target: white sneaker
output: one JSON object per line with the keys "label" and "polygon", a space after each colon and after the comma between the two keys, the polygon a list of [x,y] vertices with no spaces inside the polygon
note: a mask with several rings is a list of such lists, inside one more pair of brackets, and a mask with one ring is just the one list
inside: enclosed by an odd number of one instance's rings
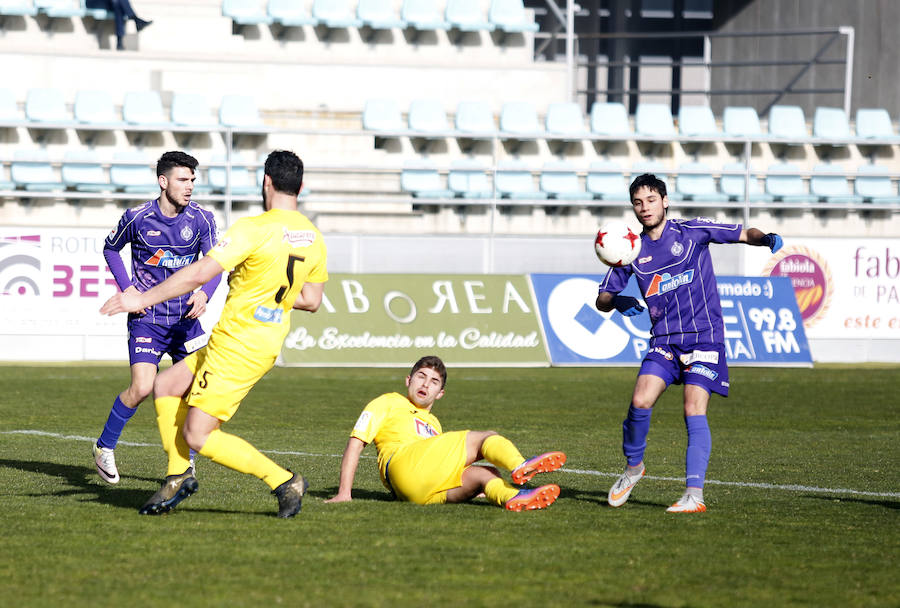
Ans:
{"label": "white sneaker", "polygon": [[93,454],[97,472],[103,480],[111,484],[117,483],[120,479],[116,464],[113,450],[106,448],[101,448],[95,443],[92,447]]}
{"label": "white sneaker", "polygon": [[611,507],[619,507],[627,501],[632,490],[637,483],[645,475],[645,469],[643,466],[638,474],[631,475],[626,471],[617,480],[610,490],[608,496],[608,502]]}
{"label": "white sneaker", "polygon": [[667,512],[672,513],[699,513],[706,512],[706,507],[703,501],[694,497],[690,493],[685,493],[678,501],[667,509]]}

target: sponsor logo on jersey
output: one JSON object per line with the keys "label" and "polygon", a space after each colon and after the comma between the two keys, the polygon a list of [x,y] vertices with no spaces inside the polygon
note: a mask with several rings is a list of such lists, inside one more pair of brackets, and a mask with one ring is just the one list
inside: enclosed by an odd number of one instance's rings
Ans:
{"label": "sponsor logo on jersey", "polygon": [[217,242],[214,248],[215,249],[220,251],[225,249],[230,245],[231,241],[229,238],[223,238]]}
{"label": "sponsor logo on jersey", "polygon": [[650,352],[658,354],[664,357],[670,361],[674,359],[674,355],[669,351],[660,347],[655,347],[650,350]]}
{"label": "sponsor logo on jersey", "polygon": [[714,380],[718,377],[718,373],[711,369],[703,365],[694,363],[685,369],[685,373],[691,373],[700,375],[705,377],[711,380]]}
{"label": "sponsor logo on jersey", "polygon": [[152,348],[148,347],[135,347],[134,352],[137,354],[151,354],[155,356],[160,356],[161,352]]}
{"label": "sponsor logo on jersey", "polygon": [[283,240],[289,243],[293,247],[307,247],[315,241],[316,236],[314,231],[306,230],[301,230],[291,231],[286,228],[283,228]]}
{"label": "sponsor logo on jersey", "polygon": [[161,231],[157,230],[148,230],[147,232],[147,236],[159,236],[161,235]]}
{"label": "sponsor logo on jersey", "polygon": [[266,323],[281,323],[283,310],[279,308],[274,309],[263,306],[258,306],[254,313],[253,317],[257,320]]}
{"label": "sponsor logo on jersey", "polygon": [[710,223],[710,224],[714,223],[714,220],[708,217],[702,216],[701,217],[697,217],[695,221],[703,223]]}
{"label": "sponsor logo on jersey", "polygon": [[112,240],[114,239],[118,232],[118,226],[117,226],[112,229],[107,238],[107,239]]}
{"label": "sponsor logo on jersey", "polygon": [[191,254],[180,256],[166,250],[161,249],[157,249],[153,256],[144,262],[146,265],[167,268],[180,268],[188,265],[194,261],[195,254]]}
{"label": "sponsor logo on jersey", "polygon": [[638,263],[641,264],[647,263],[653,260],[652,254],[651,256],[649,256],[638,258]]}
{"label": "sponsor logo on jersey", "polygon": [[680,356],[681,364],[688,365],[697,362],[711,363],[716,364],[719,360],[719,353],[715,351],[693,351]]}
{"label": "sponsor logo on jersey", "polygon": [[693,281],[694,273],[694,268],[674,276],[667,273],[662,275],[656,274],[653,277],[646,293],[645,297],[663,294],[676,289],[682,285],[689,284]]}
{"label": "sponsor logo on jersey", "polygon": [[180,235],[184,241],[189,241],[193,236],[193,232],[190,226],[184,226],[180,232]]}
{"label": "sponsor logo on jersey", "polygon": [[356,422],[354,426],[354,431],[361,433],[365,433],[368,428],[370,420],[372,416],[371,412],[363,411],[360,415]]}
{"label": "sponsor logo on jersey", "polygon": [[135,336],[135,342],[138,343],[152,343],[152,338],[150,337],[137,336],[136,338]]}
{"label": "sponsor logo on jersey", "polygon": [[439,433],[430,425],[427,423],[418,419],[415,419],[416,429],[416,434],[422,437],[433,437],[438,436]]}

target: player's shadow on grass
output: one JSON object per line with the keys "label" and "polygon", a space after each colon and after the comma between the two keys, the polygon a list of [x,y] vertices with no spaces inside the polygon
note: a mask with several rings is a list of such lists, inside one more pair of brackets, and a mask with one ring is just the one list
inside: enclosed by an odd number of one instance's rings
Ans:
{"label": "player's shadow on grass", "polygon": [[[37,473],[63,479],[71,487],[46,493],[32,493],[31,496],[51,495],[60,497],[77,496],[94,496],[98,502],[124,508],[134,509],[142,505],[149,495],[147,489],[123,488],[106,485],[96,480],[96,474],[93,468],[48,462],[0,459],[0,466],[19,470],[29,473]],[[132,478],[136,479],[158,483],[159,479]]]}
{"label": "player's shadow on grass", "polygon": [[890,509],[896,510],[900,509],[900,501],[874,498],[869,499],[854,497],[842,497],[815,495],[806,495],[806,497],[818,500],[822,500],[830,502],[852,503],[856,503],[884,507]]}
{"label": "player's shadow on grass", "polygon": [[[369,500],[387,502],[393,502],[396,500],[386,491],[376,491],[354,488],[352,492],[353,501],[362,500]],[[308,490],[307,495],[325,500],[329,499],[336,495],[338,490],[337,486],[333,486],[327,489]]]}
{"label": "player's shadow on grass", "polygon": [[[588,491],[573,489],[561,488],[560,499],[566,498],[578,501],[594,503],[607,508],[611,508],[608,503],[608,491],[604,489],[599,489],[596,491]],[[642,500],[630,497],[627,504],[632,505],[641,505],[656,508],[661,506],[668,507],[668,504]]]}

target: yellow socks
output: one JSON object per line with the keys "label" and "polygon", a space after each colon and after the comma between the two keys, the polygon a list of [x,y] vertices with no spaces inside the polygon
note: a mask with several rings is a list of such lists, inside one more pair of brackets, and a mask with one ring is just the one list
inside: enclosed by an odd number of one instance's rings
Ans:
{"label": "yellow socks", "polygon": [[189,408],[185,402],[179,397],[166,396],[155,399],[155,406],[157,413],[157,421],[163,448],[168,456],[168,466],[167,475],[179,475],[185,472],[190,465],[190,450],[182,434],[181,430]]}
{"label": "yellow socks", "polygon": [[482,444],[481,451],[484,458],[491,463],[504,469],[511,471],[524,462],[525,459],[512,442],[501,435],[490,435]]}
{"label": "yellow socks", "polygon": [[494,478],[485,485],[484,492],[487,499],[495,505],[502,507],[510,500],[518,494],[519,489],[513,486],[501,478]]}
{"label": "yellow socks", "polygon": [[292,478],[292,473],[281,467],[260,452],[248,442],[237,436],[226,433],[219,428],[211,433],[199,453],[209,458],[215,462],[240,472],[253,475],[265,482],[273,490],[281,484]]}

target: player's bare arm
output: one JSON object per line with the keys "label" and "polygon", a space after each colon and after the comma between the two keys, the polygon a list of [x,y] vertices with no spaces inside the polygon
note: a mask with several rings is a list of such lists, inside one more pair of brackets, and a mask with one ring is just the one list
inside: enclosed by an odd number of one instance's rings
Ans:
{"label": "player's bare arm", "polygon": [[754,228],[748,228],[742,230],[740,235],[739,242],[745,243],[754,246],[768,246],[773,253],[777,252],[782,247],[782,239],[777,233],[765,233],[758,229]]}
{"label": "player's bare arm", "polygon": [[164,281],[143,293],[117,293],[106,302],[100,309],[101,314],[111,315],[123,312],[137,312],[156,304],[193,291],[224,271],[221,265],[211,257],[205,256],[199,260],[180,270]]}
{"label": "player's bare arm", "polygon": [[366,445],[363,441],[355,437],[350,437],[342,458],[339,486],[337,494],[324,502],[331,503],[344,502],[352,500],[351,492],[353,483],[361,454]]}
{"label": "player's bare arm", "polygon": [[321,304],[324,290],[324,283],[309,283],[305,283],[293,305],[294,309],[304,310],[310,312],[316,312]]}

